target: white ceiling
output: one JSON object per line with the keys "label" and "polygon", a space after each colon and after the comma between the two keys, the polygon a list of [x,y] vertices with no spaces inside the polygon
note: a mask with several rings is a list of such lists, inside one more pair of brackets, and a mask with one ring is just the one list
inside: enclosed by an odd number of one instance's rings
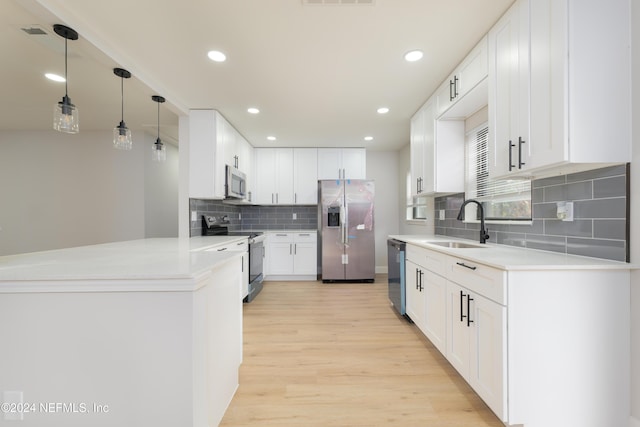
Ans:
{"label": "white ceiling", "polygon": [[[370,4],[338,4],[308,5],[302,0],[125,0],[97,1],[75,0],[0,0],[0,48],[3,103],[0,109],[0,129],[50,129],[53,106],[64,95],[64,84],[50,82],[43,77],[44,72],[64,73],[64,40],[51,31],[53,23],[65,24],[77,30],[81,39],[69,42],[69,96],[79,109],[81,130],[111,129],[120,121],[120,80],[111,72],[114,67],[127,68],[134,76],[125,82],[125,120],[130,128],[155,132],[156,104],[149,98],[156,93],[168,99],[161,109],[162,136],[177,139],[177,115],[186,114],[190,108],[217,108],[254,146],[365,146],[375,150],[397,149],[408,143],[410,117],[509,6],[514,0],[375,0]],[[412,49],[422,49],[426,56],[416,64],[404,61],[403,54]],[[227,62],[215,64],[206,57],[212,48],[226,52]],[[31,37],[20,29],[37,25],[50,34]],[[384,105],[391,109],[387,115],[378,115],[375,110]],[[247,114],[247,107],[258,107],[260,115]],[[267,135],[276,135],[277,142],[266,141]],[[370,134],[372,142],[362,140]]]}

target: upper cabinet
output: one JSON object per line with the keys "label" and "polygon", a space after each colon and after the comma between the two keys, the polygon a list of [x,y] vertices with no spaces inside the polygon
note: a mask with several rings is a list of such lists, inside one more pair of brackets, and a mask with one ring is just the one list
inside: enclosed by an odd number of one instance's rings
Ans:
{"label": "upper cabinet", "polygon": [[255,148],[254,152],[255,160],[255,180],[253,202],[257,204],[272,205],[317,204],[317,149],[313,148]]}
{"label": "upper cabinet", "polygon": [[464,120],[438,120],[434,114],[434,99],[432,96],[412,118],[410,135],[412,190],[412,195],[433,195],[439,193],[451,193],[464,191]]}
{"label": "upper cabinet", "polygon": [[491,173],[497,177],[528,166],[530,145],[529,130],[530,126],[529,107],[530,103],[529,96],[529,23],[528,18],[529,0],[518,0],[503,16],[489,33],[489,117],[491,148]]}
{"label": "upper cabinet", "polygon": [[335,179],[366,179],[366,152],[364,148],[318,148],[318,180]]}
{"label": "upper cabinet", "polygon": [[294,201],[295,204],[317,204],[318,200],[318,165],[317,154],[318,150],[315,148],[294,148],[293,153]]}
{"label": "upper cabinet", "polygon": [[247,174],[247,190],[251,191],[251,181],[250,177],[253,154],[253,148],[221,114],[214,110],[191,110],[189,114],[189,197],[204,199],[223,199],[225,195],[225,165],[234,166]]}
{"label": "upper cabinet", "polygon": [[[458,66],[448,79],[443,82],[437,91],[435,96],[437,105],[435,114],[436,118],[441,116],[482,82],[486,79],[488,70],[487,43],[487,38],[485,35],[479,42]],[[476,111],[481,107],[486,104],[486,96],[485,99],[479,98],[480,105],[472,107],[472,111],[465,113],[468,115]]]}
{"label": "upper cabinet", "polygon": [[[489,110],[491,165],[491,177],[504,178],[519,176],[540,177],[589,169],[607,164],[631,162],[631,126],[630,0],[597,1],[571,0],[518,0],[489,33]],[[616,94],[614,102],[607,102],[611,97],[611,92]]]}

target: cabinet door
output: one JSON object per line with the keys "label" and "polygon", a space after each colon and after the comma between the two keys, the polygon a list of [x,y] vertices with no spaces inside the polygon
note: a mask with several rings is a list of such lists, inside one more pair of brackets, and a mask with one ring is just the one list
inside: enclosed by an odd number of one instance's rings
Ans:
{"label": "cabinet door", "polygon": [[425,105],[411,118],[410,133],[411,168],[411,194],[415,196],[420,194],[423,187],[425,158],[424,147],[425,143],[424,139],[425,133],[425,116],[424,109],[429,107]]}
{"label": "cabinet door", "polygon": [[423,271],[421,267],[411,261],[407,260],[406,265],[406,310],[407,314],[416,325],[424,332],[424,325],[425,307],[424,294],[422,291],[422,281]]}
{"label": "cabinet door", "polygon": [[294,194],[294,204],[317,204],[318,188],[318,166],[317,149],[313,148],[295,148],[293,151],[293,172]]}
{"label": "cabinet door", "polygon": [[343,179],[366,179],[366,150],[363,148],[346,148],[341,150],[342,157],[341,160],[343,172]]}
{"label": "cabinet door", "polygon": [[294,203],[293,195],[294,191],[293,174],[293,149],[289,148],[276,148],[276,167],[275,171],[276,189],[276,204],[284,204],[289,205]]}
{"label": "cabinet door", "polygon": [[484,297],[473,294],[471,303],[472,311],[472,324],[470,341],[471,349],[469,380],[472,387],[501,420],[505,419],[506,405],[506,308]]}
{"label": "cabinet door", "polygon": [[313,242],[308,242],[304,243],[298,242],[294,244],[294,263],[293,274],[306,275],[313,275],[317,274],[317,244]]}
{"label": "cabinet door", "polygon": [[259,148],[254,150],[255,166],[255,182],[253,186],[254,191],[252,195],[255,203],[262,204],[275,204],[276,182],[276,149],[270,148]]}
{"label": "cabinet door", "polygon": [[293,246],[293,242],[271,242],[268,247],[269,255],[269,274],[274,275],[288,275],[293,274],[294,267]]}
{"label": "cabinet door", "polygon": [[423,280],[423,285],[425,297],[425,327],[424,332],[427,337],[442,354],[446,354],[446,326],[447,320],[446,316],[447,298],[447,294],[446,279],[430,271],[425,270]]}
{"label": "cabinet door", "polygon": [[447,281],[447,325],[446,358],[463,377],[468,381],[469,375],[470,351],[470,328],[468,325],[468,308],[467,304],[469,292],[465,289],[451,282]]}
{"label": "cabinet door", "polygon": [[434,106],[432,102],[428,102],[423,108],[423,160],[424,164],[423,179],[420,184],[420,193],[430,194],[436,191],[436,168],[439,168],[437,158],[435,134]]}
{"label": "cabinet door", "polygon": [[444,113],[454,104],[456,99],[455,96],[455,85],[457,82],[457,78],[455,75],[451,75],[450,77],[445,80],[437,90],[436,93],[437,106],[436,107],[436,117],[440,117]]}
{"label": "cabinet door", "polygon": [[527,167],[530,146],[529,131],[529,52],[528,0],[518,0],[497,23],[488,34],[489,61],[489,88],[490,164],[490,174],[494,177],[503,177]]}
{"label": "cabinet door", "polygon": [[470,90],[487,77],[488,71],[487,37],[485,36],[467,56],[460,65],[456,73],[459,79],[458,82],[458,98],[460,98],[467,94]]}
{"label": "cabinet door", "polygon": [[319,148],[317,153],[318,157],[318,180],[341,179],[341,150],[336,148]]}

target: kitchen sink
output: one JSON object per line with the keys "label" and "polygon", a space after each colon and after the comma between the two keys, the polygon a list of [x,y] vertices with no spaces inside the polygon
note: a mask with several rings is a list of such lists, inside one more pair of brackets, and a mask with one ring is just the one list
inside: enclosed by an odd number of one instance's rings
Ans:
{"label": "kitchen sink", "polygon": [[425,241],[424,243],[450,248],[486,248],[486,245],[468,243],[456,241]]}

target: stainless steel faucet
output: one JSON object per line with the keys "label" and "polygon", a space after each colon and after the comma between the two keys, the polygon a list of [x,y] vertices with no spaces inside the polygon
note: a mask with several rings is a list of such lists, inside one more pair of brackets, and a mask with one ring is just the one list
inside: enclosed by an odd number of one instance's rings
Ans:
{"label": "stainless steel faucet", "polygon": [[457,219],[461,221],[464,219],[464,209],[466,205],[470,203],[474,203],[478,206],[480,213],[480,219],[481,223],[480,227],[479,243],[484,244],[490,237],[486,228],[485,230],[485,221],[484,210],[482,204],[476,200],[472,199],[467,199],[469,200],[464,201],[460,209]]}

